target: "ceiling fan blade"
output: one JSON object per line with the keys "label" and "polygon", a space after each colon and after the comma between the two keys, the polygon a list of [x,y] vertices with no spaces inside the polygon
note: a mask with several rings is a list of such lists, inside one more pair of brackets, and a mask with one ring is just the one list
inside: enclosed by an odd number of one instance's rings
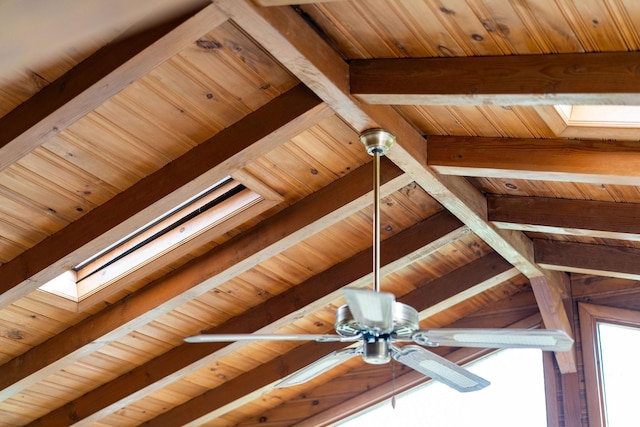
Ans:
{"label": "ceiling fan blade", "polygon": [[569,351],[573,343],[573,339],[564,332],[559,330],[531,329],[445,329],[421,330],[415,331],[412,338],[416,343],[428,346],[436,346],[441,345],[457,347],[500,348],[534,348],[546,351]]}
{"label": "ceiling fan blade", "polygon": [[184,338],[184,341],[190,343],[224,342],[243,341],[307,341],[330,342],[351,342],[359,340],[359,336],[349,337],[344,337],[339,335],[323,334],[202,334]]}
{"label": "ceiling fan blade", "polygon": [[361,346],[356,348],[348,348],[335,351],[326,356],[295,372],[288,376],[282,381],[275,385],[276,388],[282,388],[296,385],[304,383],[348,360],[356,355],[361,353]]}
{"label": "ceiling fan blade", "polygon": [[360,289],[344,289],[343,292],[346,298],[348,306],[355,320],[363,327],[367,329],[374,329],[380,332],[391,332],[393,329],[393,308],[395,301],[394,295],[390,293],[372,291]]}
{"label": "ceiling fan blade", "polygon": [[421,347],[414,345],[408,345],[401,348],[393,347],[393,355],[394,359],[412,368],[461,392],[477,391],[489,385],[490,382],[482,378],[438,355]]}

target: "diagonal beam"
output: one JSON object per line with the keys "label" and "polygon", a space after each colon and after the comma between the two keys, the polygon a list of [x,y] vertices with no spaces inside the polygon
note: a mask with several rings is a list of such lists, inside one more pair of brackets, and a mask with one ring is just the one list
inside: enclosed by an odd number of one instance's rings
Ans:
{"label": "diagonal beam", "polygon": [[638,260],[640,259],[640,249],[632,247],[596,245],[581,243],[565,242],[536,239],[534,243],[536,260],[547,268],[556,270],[635,280],[640,280],[640,269]]}
{"label": "diagonal beam", "polygon": [[553,55],[486,56],[446,58],[361,59],[350,61],[351,93],[368,103],[400,105],[404,104],[461,105],[491,104],[496,105],[572,105],[576,104],[591,105],[605,104],[624,105],[637,105],[640,92],[640,76],[635,70],[640,57],[640,52],[609,52],[605,53],[569,53]]}
{"label": "diagonal beam", "polygon": [[116,94],[127,86],[176,54],[203,34],[226,21],[226,17],[212,5],[206,6],[207,2],[200,1],[196,10],[191,10],[187,15],[169,23],[148,30],[124,40],[108,45],[44,88],[38,93],[4,116],[0,120],[0,171],[5,169],[32,151]]}
{"label": "diagonal beam", "polygon": [[488,195],[488,219],[501,229],[506,229],[548,233],[568,235],[587,236],[612,239],[640,241],[640,225],[638,221],[640,214],[640,204],[634,203],[619,203],[603,201],[559,199],[554,198],[506,196],[496,196]]}
{"label": "diagonal beam", "polygon": [[[254,369],[171,410],[144,424],[150,426],[177,425],[200,425],[234,408],[250,399],[260,389],[303,367],[334,350],[344,347],[344,343],[335,346],[312,342],[300,346],[292,351]],[[434,282],[420,283],[418,288],[398,300],[413,305],[419,312],[430,308],[427,304],[438,305],[455,296],[456,290],[451,290],[451,283],[462,275],[455,271]],[[491,275],[519,274],[513,267],[498,256],[492,254],[484,257],[475,262],[476,269],[465,269],[463,275],[467,278],[463,282],[470,288],[491,280]],[[439,297],[429,297],[428,294],[435,294]]]}
{"label": "diagonal beam", "polygon": [[[370,166],[365,165],[266,220],[244,233],[186,264],[172,273],[148,285],[129,297],[115,303],[3,365],[0,377],[0,399],[4,399],[89,354],[212,289],[255,266],[265,259],[294,245],[332,224],[360,210],[370,204]],[[383,191],[387,194],[409,183],[406,175],[389,162],[385,162],[382,171]]]}
{"label": "diagonal beam", "polygon": [[428,317],[444,311],[451,307],[486,291],[519,275],[519,271],[498,254],[493,252],[459,268],[444,276],[422,285],[414,291],[398,299],[399,302],[422,308],[420,312],[420,317]]}
{"label": "diagonal beam", "polygon": [[427,152],[429,166],[441,174],[469,176],[576,182],[603,184],[640,185],[640,170],[637,166],[640,161],[640,150],[635,142],[610,142],[583,140],[514,138],[466,137],[429,136]]}
{"label": "diagonal beam", "polygon": [[[562,298],[567,292],[566,279],[562,273],[546,271],[533,260],[533,245],[530,239],[521,232],[499,230],[488,221],[486,211],[486,198],[464,178],[440,175],[427,165],[426,140],[396,110],[389,106],[363,104],[349,93],[348,64],[290,8],[258,8],[248,1],[220,0],[215,3],[251,36],[312,90],[357,131],[362,131],[371,127],[381,127],[395,134],[398,142],[386,156],[407,173],[424,189],[508,261],[529,278],[544,277],[544,281],[537,282],[550,288],[547,294],[553,298],[552,304],[546,299],[540,299],[540,308],[546,327],[563,330],[573,336],[568,314],[562,307]],[[562,371],[576,372],[575,355],[560,362]]]}
{"label": "diagonal beam", "polygon": [[0,267],[0,275],[3,279],[0,285],[0,307],[5,306],[29,293],[125,236],[131,233],[245,165],[252,158],[258,157],[333,114],[315,95],[303,86],[297,86],[208,140],[88,213],[86,215]]}
{"label": "diagonal beam", "polygon": [[[249,343],[244,342],[231,345],[222,343],[199,345],[183,344],[52,412],[41,418],[31,426],[62,425],[82,420],[81,424],[94,422],[126,405],[160,389],[189,373],[201,368]],[[337,291],[346,285],[359,286],[371,281],[371,247],[279,295],[272,298],[220,326],[212,328],[204,333],[245,333],[259,330],[263,333],[274,333],[282,327],[291,323],[304,312],[314,312],[337,298]],[[382,242],[384,254],[382,271],[387,274],[435,251],[469,233],[456,218],[446,212],[442,212]]]}

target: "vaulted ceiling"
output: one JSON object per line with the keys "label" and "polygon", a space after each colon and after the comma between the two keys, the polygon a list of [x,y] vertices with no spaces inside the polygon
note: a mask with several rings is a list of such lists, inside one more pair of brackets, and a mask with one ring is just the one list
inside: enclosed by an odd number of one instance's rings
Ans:
{"label": "vaulted ceiling", "polygon": [[[381,287],[420,312],[421,327],[506,327],[562,329],[576,338],[574,302],[594,295],[636,295],[640,251],[640,128],[633,122],[603,120],[572,122],[558,105],[632,105],[640,103],[640,6],[631,0],[449,0],[347,0],[289,5],[277,0],[160,1],[91,3],[68,0],[55,3],[33,0],[0,5],[0,332],[0,426],[106,425],[326,425],[427,380],[413,370],[370,365],[354,358],[304,385],[274,389],[274,382],[346,344],[286,342],[187,344],[184,337],[202,332],[332,333],[335,310],[344,303],[340,288],[372,286],[372,163],[357,138],[365,129],[383,128],[397,137],[381,164]],[[578,345],[570,352],[556,353],[552,363],[567,388],[577,394],[582,371]],[[442,348],[433,350],[459,364],[487,354],[487,349]],[[564,406],[566,426],[581,416],[579,404]],[[146,226],[138,241],[122,241]]]}

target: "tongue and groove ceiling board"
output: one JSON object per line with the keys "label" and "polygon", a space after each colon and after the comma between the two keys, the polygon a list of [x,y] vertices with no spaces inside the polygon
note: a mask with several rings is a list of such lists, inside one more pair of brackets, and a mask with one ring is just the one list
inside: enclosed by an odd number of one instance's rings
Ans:
{"label": "tongue and groove ceiling board", "polygon": [[[632,1],[601,0],[540,2],[503,0],[349,0],[297,2],[232,0],[140,2],[136,9],[113,1],[108,12],[96,4],[65,0],[53,12],[37,0],[26,0],[23,7],[0,5],[0,54],[0,222],[0,426],[109,425],[328,425],[425,380],[406,369],[368,365],[356,358],[301,386],[274,390],[273,383],[345,344],[283,342],[186,345],[182,338],[201,332],[333,333],[334,311],[344,303],[340,288],[372,285],[372,163],[357,139],[361,131],[380,126],[398,137],[381,166],[381,287],[420,312],[421,327],[548,327],[575,334],[572,301],[594,295],[610,304],[636,309],[639,278],[640,129],[633,123],[620,128],[601,122],[579,127],[564,122],[556,104],[635,104],[639,98],[640,7]],[[102,253],[128,236],[195,197],[225,179],[240,189],[206,211],[199,199],[176,214],[185,217],[137,249]],[[557,354],[553,364],[569,393],[578,393],[582,362],[578,351]],[[436,352],[464,364],[487,352],[444,348]],[[561,403],[557,419],[581,420],[581,408]]]}

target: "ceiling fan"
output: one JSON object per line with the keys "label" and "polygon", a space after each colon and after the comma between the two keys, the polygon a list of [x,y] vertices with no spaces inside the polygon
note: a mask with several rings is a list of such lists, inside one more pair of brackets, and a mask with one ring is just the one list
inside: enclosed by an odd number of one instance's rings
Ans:
{"label": "ceiling fan", "polygon": [[[424,348],[440,346],[500,348],[534,348],[546,351],[569,351],[574,341],[564,331],[535,329],[420,329],[418,312],[411,306],[396,301],[392,293],[380,292],[380,159],[395,141],[395,136],[381,129],[369,129],[359,136],[368,153],[374,157],[374,223],[373,290],[347,288],[343,290],[347,303],[336,310],[334,327],[337,334],[223,334],[195,335],[184,339],[191,343],[271,340],[295,340],[354,343],[347,348],[336,351],[293,373],[278,383],[275,387],[286,387],[304,383],[359,354],[365,362],[372,364],[384,364],[393,359],[410,367],[459,391],[464,392],[479,390],[489,385],[488,381]],[[400,346],[395,343],[413,343]]]}

